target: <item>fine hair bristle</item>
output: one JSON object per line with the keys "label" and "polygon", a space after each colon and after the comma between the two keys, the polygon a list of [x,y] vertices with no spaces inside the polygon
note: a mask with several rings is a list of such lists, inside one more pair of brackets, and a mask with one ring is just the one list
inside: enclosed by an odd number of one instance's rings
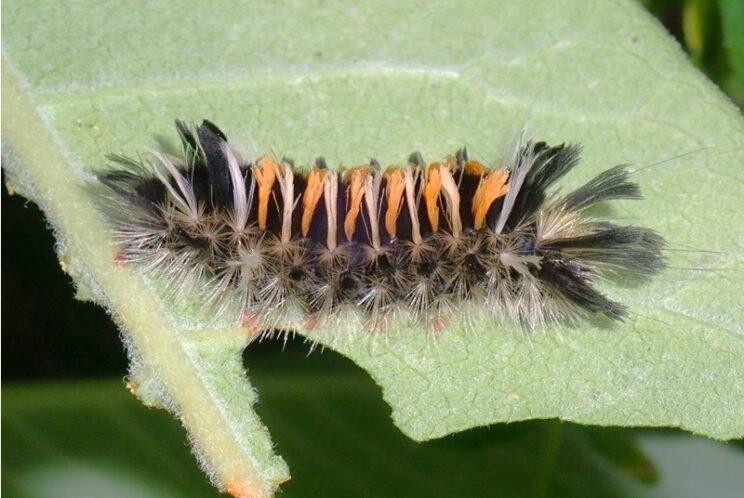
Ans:
{"label": "fine hair bristle", "polygon": [[520,143],[505,164],[492,168],[470,158],[464,147],[450,157],[427,164],[419,152],[412,152],[404,165],[383,167],[373,158],[366,164],[341,170],[329,169],[324,158],[318,157],[310,170],[296,170],[292,159],[267,156],[248,158],[213,123],[206,121],[194,129],[179,121],[175,123],[184,151],[179,158],[156,150],[149,159],[110,155],[111,168],[96,174],[105,189],[99,201],[119,248],[118,260],[159,272],[175,291],[198,284],[204,291],[205,300],[227,314],[238,303],[236,322],[248,318],[261,329],[270,329],[278,312],[287,306],[302,309],[311,324],[322,324],[344,307],[360,309],[372,330],[384,329],[392,317],[401,317],[437,330],[460,303],[477,301],[496,318],[516,321],[526,329],[557,322],[572,323],[598,315],[621,321],[629,315],[626,307],[607,298],[594,287],[596,280],[619,274],[649,276],[664,269],[663,238],[649,228],[616,225],[584,217],[584,211],[598,203],[618,199],[640,199],[640,191],[623,165],[612,168],[560,198],[550,195],[551,186],[579,163],[579,145],[550,146],[537,140]]}

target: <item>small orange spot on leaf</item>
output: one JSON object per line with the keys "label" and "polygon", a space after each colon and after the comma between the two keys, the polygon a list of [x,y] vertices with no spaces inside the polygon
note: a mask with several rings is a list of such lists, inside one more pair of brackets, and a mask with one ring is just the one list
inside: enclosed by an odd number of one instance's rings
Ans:
{"label": "small orange spot on leaf", "polygon": [[230,483],[226,489],[227,493],[236,498],[258,498],[263,494],[252,484],[236,480]]}
{"label": "small orange spot on leaf", "polygon": [[318,318],[317,314],[308,314],[304,316],[303,323],[303,327],[311,330],[317,328],[320,322],[319,318]]}
{"label": "small orange spot on leaf", "polygon": [[443,331],[448,327],[450,323],[448,318],[443,315],[437,315],[429,320],[429,328],[430,332],[434,333],[438,333]]}
{"label": "small orange spot on leaf", "polygon": [[259,330],[259,328],[256,315],[248,312],[244,312],[241,318],[241,328],[245,329],[249,337],[255,335]]}
{"label": "small orange spot on leaf", "polygon": [[120,252],[116,252],[114,256],[114,262],[116,263],[117,267],[122,268],[126,265],[126,261],[122,253]]}

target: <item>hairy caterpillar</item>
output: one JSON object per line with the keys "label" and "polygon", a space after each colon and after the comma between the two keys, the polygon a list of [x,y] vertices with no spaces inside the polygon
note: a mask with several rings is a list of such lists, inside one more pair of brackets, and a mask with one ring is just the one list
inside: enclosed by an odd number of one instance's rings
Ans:
{"label": "hairy caterpillar", "polygon": [[640,191],[623,165],[611,168],[565,196],[551,195],[548,189],[579,162],[579,145],[549,146],[543,142],[520,141],[507,163],[493,169],[469,158],[465,148],[439,162],[425,163],[420,153],[411,153],[406,165],[383,168],[373,159],[364,165],[339,171],[328,168],[321,157],[310,170],[296,170],[291,160],[263,156],[251,159],[228,142],[223,132],[207,120],[194,129],[177,120],[176,124],[184,152],[180,157],[154,150],[151,161],[110,154],[113,167],[96,175],[105,188],[99,203],[111,226],[119,251],[118,259],[146,270],[158,270],[173,287],[199,285],[205,290],[204,301],[226,310],[225,303],[236,303],[242,313],[235,317],[263,330],[271,327],[271,317],[287,306],[302,310],[309,324],[326,323],[343,307],[360,308],[373,331],[385,327],[393,315],[436,329],[442,328],[450,311],[463,301],[480,301],[496,320],[514,320],[527,329],[559,322],[574,323],[597,315],[623,321],[629,310],[595,290],[594,281],[622,273],[648,277],[664,268],[663,238],[650,229],[589,219],[584,211],[598,203],[618,199],[640,199]]}

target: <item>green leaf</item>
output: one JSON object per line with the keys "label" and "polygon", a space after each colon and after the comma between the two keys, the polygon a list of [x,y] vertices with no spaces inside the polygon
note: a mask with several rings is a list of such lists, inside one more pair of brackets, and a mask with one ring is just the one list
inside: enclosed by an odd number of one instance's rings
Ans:
{"label": "green leaf", "polygon": [[[168,407],[184,422],[201,462],[218,488],[267,496],[289,475],[284,461],[274,454],[268,434],[252,408],[256,396],[246,380],[238,357],[248,338],[203,312],[197,300],[175,304],[163,296],[157,281],[115,264],[109,236],[83,185],[108,151],[134,153],[152,145],[152,134],[172,136],[172,118],[214,120],[234,139],[308,163],[316,155],[325,155],[331,164],[360,162],[373,155],[383,162],[399,162],[416,148],[430,158],[441,157],[465,143],[481,157],[498,161],[515,134],[525,125],[542,140],[582,142],[585,151],[582,166],[564,184],[575,185],[614,164],[656,165],[636,175],[648,199],[618,204],[610,215],[654,227],[671,240],[670,269],[651,283],[627,288],[606,285],[606,291],[636,312],[630,323],[607,329],[590,325],[526,334],[515,327],[497,327],[480,319],[481,310],[466,308],[453,319],[453,328],[433,338],[420,329],[402,328],[383,336],[359,330],[313,330],[303,334],[350,357],[379,383],[396,425],[412,439],[423,440],[494,422],[556,417],[585,424],[674,426],[722,439],[744,435],[744,319],[739,292],[742,283],[741,218],[744,121],[735,107],[687,61],[678,47],[638,5],[629,1],[587,3],[581,0],[470,3],[380,2],[365,4],[285,2],[281,7],[243,2],[152,4],[7,0],[3,14],[3,155],[10,186],[40,204],[57,233],[60,261],[77,283],[79,295],[107,306],[122,326],[132,359],[130,386],[147,404]],[[463,316],[475,324],[468,333],[460,322]]]}

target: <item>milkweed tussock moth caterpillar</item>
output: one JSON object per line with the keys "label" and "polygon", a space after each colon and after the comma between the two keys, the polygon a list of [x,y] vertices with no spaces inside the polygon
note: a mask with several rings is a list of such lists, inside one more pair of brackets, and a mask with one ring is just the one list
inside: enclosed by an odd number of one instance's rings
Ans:
{"label": "milkweed tussock moth caterpillar", "polygon": [[626,307],[607,298],[594,287],[595,282],[621,273],[647,277],[664,269],[663,238],[651,229],[588,219],[584,211],[598,203],[618,199],[641,199],[639,186],[629,180],[629,171],[623,166],[613,167],[566,195],[549,194],[550,187],[579,163],[580,146],[521,140],[504,164],[492,168],[470,158],[464,148],[438,162],[426,163],[420,153],[411,154],[405,165],[382,167],[373,159],[361,166],[333,170],[320,157],[309,170],[296,170],[291,160],[267,155],[251,158],[229,142],[223,132],[207,120],[194,129],[177,120],[176,126],[184,151],[179,157],[155,150],[145,159],[110,154],[111,168],[96,174],[105,188],[99,199],[119,250],[116,260],[160,273],[174,292],[197,285],[204,290],[204,301],[223,314],[241,310],[233,319],[268,332],[286,307],[303,311],[306,327],[330,322],[349,308],[361,310],[370,330],[384,329],[397,316],[435,330],[446,327],[447,317],[463,303],[477,303],[496,321],[514,321],[527,329],[554,323],[574,323],[597,316],[623,321],[629,313]]}

